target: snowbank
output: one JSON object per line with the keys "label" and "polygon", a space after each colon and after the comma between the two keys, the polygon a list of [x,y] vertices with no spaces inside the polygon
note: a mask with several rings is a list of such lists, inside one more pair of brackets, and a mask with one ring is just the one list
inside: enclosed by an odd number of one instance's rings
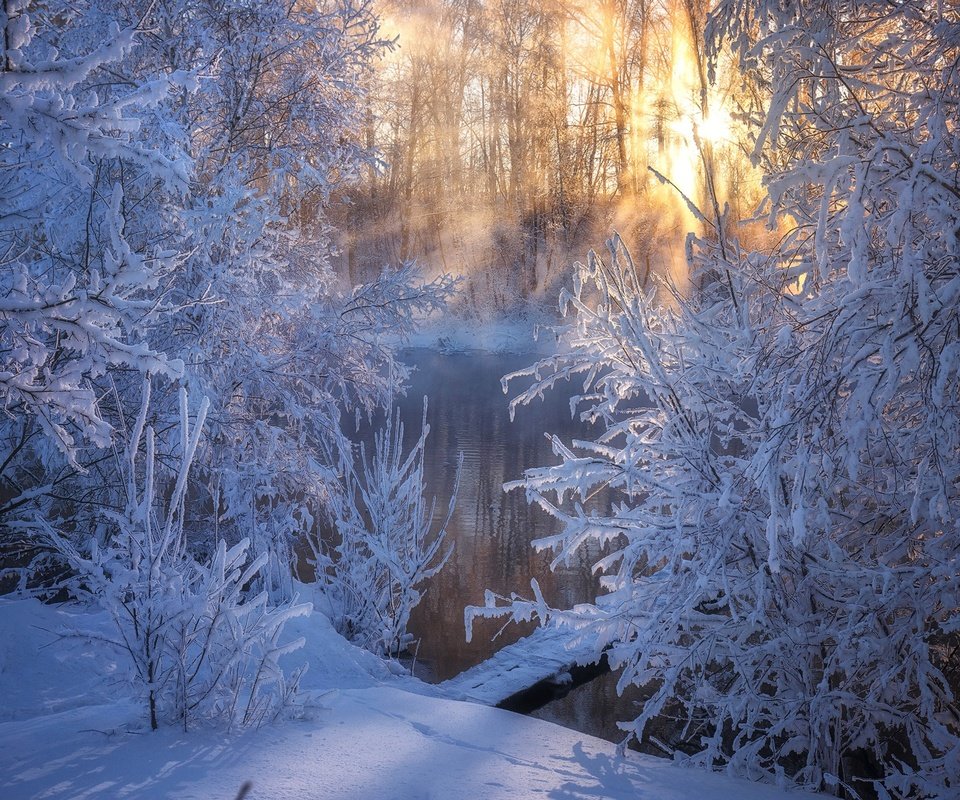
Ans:
{"label": "snowbank", "polygon": [[374,657],[347,644],[320,614],[294,623],[309,641],[298,656],[310,662],[305,705],[297,717],[255,730],[229,734],[218,731],[147,730],[141,709],[124,695],[116,662],[92,655],[88,649],[54,634],[64,625],[103,625],[105,620],[48,607],[31,600],[0,600],[0,721],[0,796],[6,800],[130,798],[233,799],[249,781],[247,800],[298,800],[328,798],[363,800],[569,798],[601,798],[643,800],[783,800],[788,794],[777,789],[679,768],[666,761],[631,754],[619,760],[612,744],[551,724],[491,708],[432,697],[430,687],[395,672]]}

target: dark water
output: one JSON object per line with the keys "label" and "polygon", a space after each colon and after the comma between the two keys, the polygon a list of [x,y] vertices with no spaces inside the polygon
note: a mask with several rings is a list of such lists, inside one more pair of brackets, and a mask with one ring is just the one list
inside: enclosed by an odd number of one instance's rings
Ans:
{"label": "dark water", "polygon": [[[409,439],[417,434],[423,394],[429,396],[428,421],[431,427],[424,463],[429,492],[437,496],[437,517],[445,514],[456,468],[458,451],[464,452],[464,466],[455,514],[448,535],[455,546],[451,560],[430,586],[411,620],[410,630],[420,641],[417,657],[429,669],[433,680],[442,681],[488,658],[495,651],[530,632],[532,627],[512,624],[493,640],[502,623],[480,620],[475,623],[473,643],[465,642],[463,612],[465,605],[482,605],[485,588],[507,596],[511,591],[530,597],[530,578],[536,578],[549,604],[565,608],[593,598],[597,582],[590,569],[598,553],[582,553],[579,563],[551,572],[548,554],[535,552],[530,541],[558,532],[558,522],[527,502],[522,491],[503,492],[503,483],[520,478],[526,468],[558,463],[543,432],[558,434],[566,441],[595,434],[584,423],[571,419],[568,396],[559,391],[534,405],[518,408],[514,421],[509,420],[508,399],[501,390],[501,376],[535,362],[534,355],[446,354],[428,350],[410,350],[403,359],[416,368],[408,394],[400,403]],[[551,703],[535,715],[593,734],[620,740],[615,721],[636,716],[629,702],[616,698],[615,677],[608,676],[571,692],[567,698]]]}

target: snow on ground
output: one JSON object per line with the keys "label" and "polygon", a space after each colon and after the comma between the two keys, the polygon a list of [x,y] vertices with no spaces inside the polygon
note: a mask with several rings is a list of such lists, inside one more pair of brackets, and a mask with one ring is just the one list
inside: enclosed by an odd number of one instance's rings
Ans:
{"label": "snow on ground", "polygon": [[139,709],[116,680],[117,662],[91,655],[88,648],[55,635],[63,625],[103,625],[102,617],[83,617],[30,600],[0,600],[0,796],[6,800],[47,799],[160,798],[233,800],[246,782],[252,784],[246,800],[301,800],[329,798],[348,800],[483,800],[529,798],[637,800],[780,800],[807,796],[682,768],[664,760],[631,754],[620,760],[612,744],[561,727],[488,707],[430,696],[433,690],[343,641],[320,613],[296,626],[310,638],[298,657],[311,663],[305,681],[306,704],[298,717],[250,731],[226,734],[221,731],[164,729],[150,733]]}

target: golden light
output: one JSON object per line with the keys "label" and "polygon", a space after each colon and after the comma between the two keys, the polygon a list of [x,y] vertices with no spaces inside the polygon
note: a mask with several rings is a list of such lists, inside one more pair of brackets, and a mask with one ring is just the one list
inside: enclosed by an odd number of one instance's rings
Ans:
{"label": "golden light", "polygon": [[723,108],[717,108],[708,117],[703,117],[696,111],[686,114],[670,124],[670,129],[683,140],[687,147],[692,147],[697,139],[702,143],[718,144],[730,140],[732,133],[732,120],[729,114]]}
{"label": "golden light", "polygon": [[722,107],[714,110],[706,117],[694,122],[696,134],[703,141],[717,143],[728,141],[731,137],[732,128],[730,116]]}
{"label": "golden light", "polygon": [[687,203],[703,210],[709,207],[704,170],[711,170],[711,190],[723,193],[724,183],[718,166],[737,137],[737,126],[726,107],[724,96],[707,82],[700,56],[690,37],[690,27],[678,21],[671,27],[669,79],[656,87],[662,122],[656,151],[650,162],[671,184],[661,198],[661,203],[673,205],[681,230],[699,230],[700,224]]}

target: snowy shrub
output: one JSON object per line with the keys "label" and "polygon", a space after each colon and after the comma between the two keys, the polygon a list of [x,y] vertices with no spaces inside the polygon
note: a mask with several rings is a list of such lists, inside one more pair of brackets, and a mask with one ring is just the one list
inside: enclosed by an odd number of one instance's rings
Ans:
{"label": "snowy shrub", "polygon": [[308,292],[289,285],[281,297],[258,296],[207,314],[200,324],[212,331],[232,331],[225,342],[216,344],[217,358],[205,357],[194,379],[223,403],[210,425],[210,436],[198,470],[226,535],[251,538],[252,551],[270,555],[263,582],[275,598],[290,597],[294,540],[310,533],[310,524],[325,502],[329,463],[326,455],[350,446],[341,434],[340,409],[344,406],[372,412],[404,377],[407,371],[395,361],[393,348],[383,340],[387,336],[402,337],[413,328],[415,314],[437,308],[450,289],[446,280],[422,285],[418,270],[411,264],[343,294],[313,289]]}
{"label": "snowy shrub", "polygon": [[[940,436],[957,436],[917,413],[924,394],[907,401],[916,371],[899,369],[903,381],[878,418],[868,422],[856,404],[864,388],[851,369],[866,347],[837,341],[826,352],[822,329],[814,345],[798,342],[824,310],[768,294],[772,274],[753,272],[749,258],[730,279],[738,301],[732,302],[727,283],[715,282],[693,300],[675,294],[669,307],[639,285],[625,250],[615,241],[609,262],[592,255],[571,298],[578,321],[563,337],[570,350],[529,370],[538,380],[516,402],[527,402],[561,377],[584,376],[584,392],[573,401],[607,430],[596,442],[553,443],[560,465],[531,470],[517,486],[562,523],[562,532],[534,544],[555,551],[558,566],[591,540],[609,547],[599,563],[604,593],[592,604],[568,611],[550,609],[540,597],[472,610],[475,615],[534,616],[564,624],[608,651],[623,687],[631,682],[652,692],[639,717],[623,726],[640,740],[664,714],[680,718],[664,747],[705,766],[722,766],[751,777],[787,775],[806,787],[903,796],[956,785],[960,751],[954,692],[946,673],[960,617],[956,480],[941,505],[917,501],[918,482]],[[601,487],[614,496],[609,513],[585,512],[581,502]],[[853,319],[835,331],[841,340],[862,328]],[[941,415],[956,413],[956,385],[951,403],[940,407]],[[588,286],[600,296],[587,303]]]}
{"label": "snowy shrub", "polygon": [[357,460],[349,450],[341,459],[339,480],[329,482],[328,515],[334,529],[332,545],[315,534],[310,539],[319,581],[330,604],[332,622],[343,636],[380,655],[395,655],[410,641],[407,627],[412,609],[421,601],[422,586],[444,566],[453,548],[444,549],[444,541],[455,503],[462,462],[458,467],[447,515],[437,530],[433,525],[435,501],[428,506],[424,498],[424,451],[429,428],[426,422],[427,403],[425,398],[420,436],[407,456],[403,454],[404,427],[397,411],[388,411],[383,427],[375,432],[373,454],[368,456],[366,446],[361,442]]}
{"label": "snowy shrub", "polygon": [[[287,619],[310,613],[310,605],[271,606],[265,592],[250,594],[247,587],[267,560],[265,555],[250,562],[247,540],[228,548],[222,540],[215,544],[212,559],[202,564],[188,554],[182,525],[189,469],[198,444],[208,405],[204,400],[191,430],[185,392],[181,393],[181,457],[173,474],[158,474],[154,431],[145,425],[150,394],[148,383],[140,414],[133,427],[124,457],[123,472],[127,480],[126,503],[122,511],[105,513],[108,536],[103,543],[94,537],[83,551],[51,530],[49,540],[74,570],[70,588],[79,599],[93,602],[107,611],[114,621],[116,638],[95,642],[121,650],[130,659],[134,684],[143,694],[153,730],[164,720],[187,726],[211,720],[239,726],[257,725],[278,713],[296,691],[299,672],[288,683],[278,665],[279,657],[302,646],[303,639],[281,644],[280,635]],[[141,445],[144,449],[142,466],[138,464]]]}
{"label": "snowy shrub", "polygon": [[[712,15],[713,41],[732,40],[755,90],[745,116],[757,124],[755,157],[766,172],[771,220],[784,234],[778,249],[767,253],[744,252],[723,218],[702,221],[710,233],[689,247],[698,290],[685,297],[661,280],[640,278],[622,242],[612,241],[608,260],[592,254],[562,302],[576,317],[563,332],[561,353],[526,371],[534,385],[514,402],[528,402],[567,377],[583,380],[574,406],[606,429],[596,442],[553,443],[560,464],[529,471],[520,485],[562,524],[561,533],[537,543],[562,562],[588,541],[605,543],[610,551],[597,565],[605,592],[593,603],[568,612],[513,598],[500,612],[554,618],[609,651],[623,686],[632,682],[650,694],[639,717],[624,724],[631,736],[649,737],[656,718],[677,720],[669,739],[658,731],[660,747],[703,765],[857,797],[947,797],[960,788],[960,716],[955,662],[960,603],[960,224],[957,49],[960,18],[943,4],[812,3],[723,0]],[[603,486],[615,497],[607,513],[584,511],[583,500]]]}

